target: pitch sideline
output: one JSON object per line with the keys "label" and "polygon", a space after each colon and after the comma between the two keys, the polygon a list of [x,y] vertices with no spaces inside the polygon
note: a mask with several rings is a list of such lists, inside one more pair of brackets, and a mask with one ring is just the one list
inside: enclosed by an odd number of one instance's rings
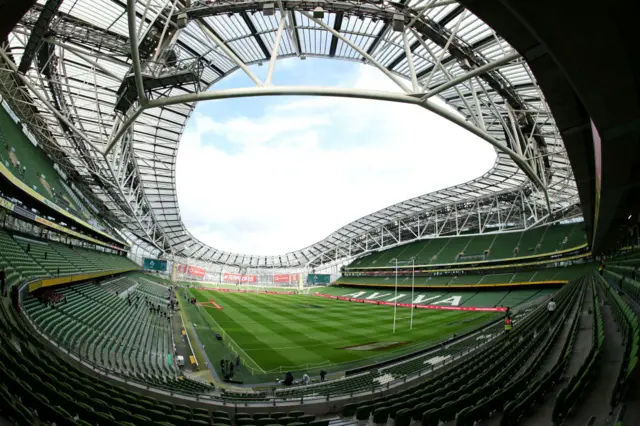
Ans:
{"label": "pitch sideline", "polygon": [[224,331],[224,330],[210,314],[205,310],[207,318],[214,323],[216,327],[220,332],[223,336],[223,339],[229,339],[233,345],[231,349],[235,350],[236,347],[238,351],[242,352],[247,359],[264,374],[268,373],[252,358],[233,340],[229,334]]}

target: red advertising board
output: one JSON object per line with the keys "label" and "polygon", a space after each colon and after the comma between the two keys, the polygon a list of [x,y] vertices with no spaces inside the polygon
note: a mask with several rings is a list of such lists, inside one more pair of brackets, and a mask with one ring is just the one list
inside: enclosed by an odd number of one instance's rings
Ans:
{"label": "red advertising board", "polygon": [[243,293],[252,293],[256,292],[260,293],[276,295],[291,295],[296,294],[292,291],[278,291],[256,290],[235,289],[225,288],[199,287],[198,290],[216,291],[220,292]]}
{"label": "red advertising board", "polygon": [[204,277],[206,272],[204,268],[201,268],[193,266],[189,266],[185,268],[188,275],[200,277]]}
{"label": "red advertising board", "polygon": [[257,282],[257,276],[255,275],[250,275],[231,273],[224,273],[223,276],[223,281],[230,282],[239,283],[237,282],[246,283],[253,283]]}
{"label": "red advertising board", "polygon": [[206,272],[207,271],[203,268],[182,264],[178,264],[175,270],[179,273],[187,274],[191,276],[200,277],[204,277]]}
{"label": "red advertising board", "polygon": [[277,274],[273,276],[273,281],[274,283],[297,282],[298,280],[298,274]]}

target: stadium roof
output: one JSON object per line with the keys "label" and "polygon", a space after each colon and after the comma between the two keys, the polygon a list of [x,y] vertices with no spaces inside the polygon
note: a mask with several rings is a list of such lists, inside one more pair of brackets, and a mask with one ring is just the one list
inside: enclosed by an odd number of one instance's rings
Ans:
{"label": "stadium roof", "polygon": [[[41,0],[27,12],[10,36],[10,49],[1,53],[0,88],[5,99],[39,139],[51,157],[117,228],[165,254],[242,267],[298,267],[310,264],[330,252],[338,256],[337,248],[380,229],[445,206],[522,193],[541,219],[578,205],[579,199],[565,148],[543,95],[528,66],[518,53],[485,23],[453,0],[367,1],[208,1],[166,0],[130,1],[131,10],[123,0]],[[176,156],[183,129],[198,100],[265,95],[310,95],[370,98],[417,104],[463,126],[497,148],[497,162],[488,173],[470,182],[399,203],[348,224],[312,246],[278,256],[230,253],[208,246],[192,236],[181,221],[175,184]],[[399,94],[339,88],[274,87],[256,78],[247,66],[287,57],[318,57],[364,62],[383,71],[403,89]],[[256,87],[216,91],[216,83],[240,68],[256,81]],[[443,107],[435,98],[443,100],[458,113]]]}

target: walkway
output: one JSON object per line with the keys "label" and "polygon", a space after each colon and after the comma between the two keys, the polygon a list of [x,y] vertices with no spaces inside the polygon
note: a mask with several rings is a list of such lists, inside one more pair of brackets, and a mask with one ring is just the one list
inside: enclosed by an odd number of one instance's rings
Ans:
{"label": "walkway", "polygon": [[593,302],[592,289],[589,284],[585,290],[585,294],[583,304],[579,318],[579,327],[567,367],[564,372],[563,375],[550,392],[546,394],[538,406],[532,411],[528,417],[523,418],[520,424],[523,426],[535,426],[547,424],[551,424],[553,410],[556,398],[559,393],[568,383],[571,378],[577,371],[583,363],[591,348],[592,342],[593,310]]}
{"label": "walkway", "polygon": [[593,382],[589,384],[586,395],[584,395],[575,412],[572,412],[565,422],[565,426],[584,426],[593,415],[596,420],[594,426],[611,424],[611,414],[610,398],[616,383],[623,357],[622,336],[619,332],[609,305],[605,304],[602,308],[605,336],[605,340],[602,349],[602,355],[596,376]]}

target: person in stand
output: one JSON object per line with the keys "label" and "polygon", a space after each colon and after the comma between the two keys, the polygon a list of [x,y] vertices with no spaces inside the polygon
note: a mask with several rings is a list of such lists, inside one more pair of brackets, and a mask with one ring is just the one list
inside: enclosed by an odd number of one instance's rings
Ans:
{"label": "person in stand", "polygon": [[556,303],[553,298],[551,298],[547,306],[547,311],[550,317],[552,316],[556,308]]}
{"label": "person in stand", "polygon": [[510,317],[512,313],[511,310],[512,309],[508,306],[507,308],[506,306],[506,310],[505,313],[507,317]]}
{"label": "person in stand", "polygon": [[512,322],[510,316],[506,316],[504,326],[505,334],[508,334],[510,331],[512,327]]}
{"label": "person in stand", "polygon": [[229,376],[232,377],[233,377],[234,373],[234,365],[231,361],[229,364]]}
{"label": "person in stand", "polygon": [[236,368],[236,372],[237,371],[239,370],[241,361],[239,355],[237,355],[235,363],[236,365],[235,364]]}
{"label": "person in stand", "polygon": [[6,289],[5,287],[6,283],[5,278],[6,280],[5,269],[3,268],[1,269],[0,270],[0,295],[5,296],[6,296]]}
{"label": "person in stand", "polygon": [[226,364],[224,359],[221,359],[220,362],[221,372],[223,377],[225,376],[226,372],[226,367],[225,369]]}
{"label": "person in stand", "polygon": [[30,244],[27,244],[26,252],[29,253],[31,248]]}
{"label": "person in stand", "polygon": [[305,373],[304,372],[302,379],[302,384],[305,385],[309,384],[310,380],[309,376]]}
{"label": "person in stand", "polygon": [[327,374],[325,370],[321,370],[320,373],[320,379],[323,383],[325,381],[326,375]]}
{"label": "person in stand", "polygon": [[47,260],[48,253],[45,251],[44,254],[44,259]]}

